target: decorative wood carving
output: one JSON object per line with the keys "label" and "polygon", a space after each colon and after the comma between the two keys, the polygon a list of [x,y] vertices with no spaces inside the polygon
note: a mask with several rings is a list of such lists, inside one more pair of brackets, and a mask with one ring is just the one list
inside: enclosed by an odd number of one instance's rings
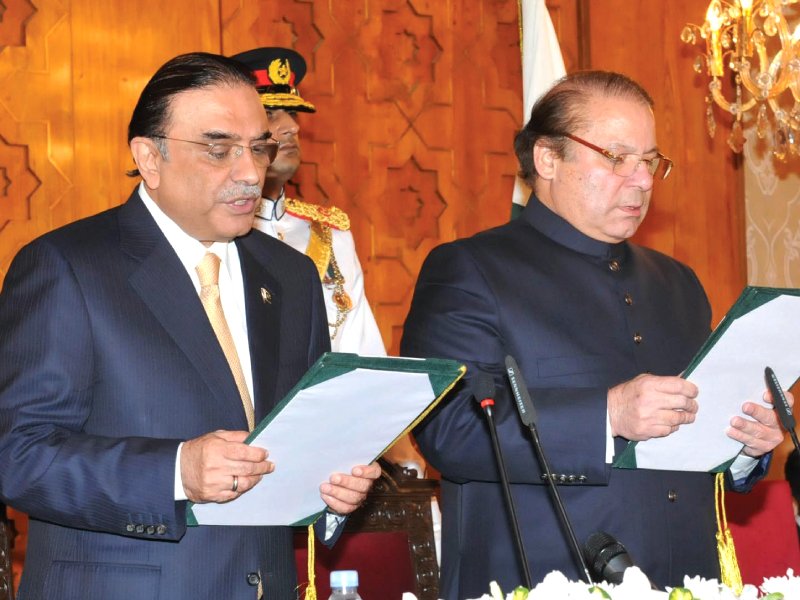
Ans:
{"label": "decorative wood carving", "polygon": [[415,470],[405,469],[381,459],[382,475],[376,482],[362,507],[350,516],[345,526],[346,531],[363,533],[400,531],[407,533],[416,583],[415,593],[419,600],[438,600],[438,572],[431,511],[431,500],[438,488],[438,481],[418,478]]}
{"label": "decorative wood carving", "polygon": [[0,4],[0,49],[6,46],[24,46],[26,35],[25,31],[27,22],[36,11],[36,8],[27,0],[3,0]]}
{"label": "decorative wood carving", "polygon": [[0,233],[8,222],[13,219],[21,221],[30,218],[30,200],[33,193],[40,186],[40,181],[30,169],[28,158],[29,153],[27,146],[10,145],[0,134]]}

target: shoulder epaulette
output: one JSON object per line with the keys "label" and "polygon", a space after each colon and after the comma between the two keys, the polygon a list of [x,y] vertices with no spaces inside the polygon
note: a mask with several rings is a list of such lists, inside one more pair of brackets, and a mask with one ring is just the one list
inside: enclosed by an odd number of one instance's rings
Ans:
{"label": "shoulder epaulette", "polygon": [[343,211],[336,207],[327,207],[290,198],[285,198],[285,206],[286,212],[294,216],[302,219],[320,223],[341,231],[346,231],[350,229],[350,223],[349,216]]}

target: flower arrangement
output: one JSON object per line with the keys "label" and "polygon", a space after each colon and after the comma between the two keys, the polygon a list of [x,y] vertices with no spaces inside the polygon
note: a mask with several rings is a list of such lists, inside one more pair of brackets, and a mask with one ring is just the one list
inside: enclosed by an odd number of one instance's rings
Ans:
{"label": "flower arrangement", "polygon": [[[792,569],[787,570],[786,576],[766,578],[760,586],[745,585],[741,593],[737,595],[731,589],[714,579],[708,580],[698,577],[685,577],[683,587],[669,588],[665,591],[652,591],[648,578],[636,567],[631,567],[625,571],[622,584],[617,585],[605,583],[590,585],[583,582],[570,581],[560,572],[552,572],[545,577],[543,581],[530,590],[520,587],[505,596],[494,581],[490,586],[490,593],[476,600],[596,600],[600,599],[615,600],[793,600],[800,599],[800,577],[795,576]],[[403,600],[416,600],[412,594],[404,594]]]}

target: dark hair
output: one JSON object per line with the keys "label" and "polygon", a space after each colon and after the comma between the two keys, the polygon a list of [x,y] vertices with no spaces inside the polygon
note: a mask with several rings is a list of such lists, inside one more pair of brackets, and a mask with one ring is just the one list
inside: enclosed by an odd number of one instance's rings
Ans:
{"label": "dark hair", "polygon": [[[224,85],[233,86],[241,84],[255,86],[255,80],[248,68],[237,61],[220,55],[202,52],[195,52],[177,56],[162,65],[145,86],[133,111],[128,128],[128,144],[135,137],[157,138],[164,135],[171,117],[170,110],[172,98],[179,93],[190,90]],[[130,177],[139,175],[138,168],[127,172]],[[163,144],[158,147],[164,152]],[[155,140],[160,143],[160,139]]]}
{"label": "dark hair", "polygon": [[527,124],[515,136],[514,147],[520,167],[519,175],[531,188],[537,176],[533,160],[533,150],[536,142],[540,140],[563,157],[567,140],[564,135],[580,129],[586,125],[587,118],[585,108],[593,97],[620,97],[640,101],[651,108],[655,105],[648,92],[632,79],[619,73],[602,71],[580,71],[567,75],[558,81],[536,101]]}

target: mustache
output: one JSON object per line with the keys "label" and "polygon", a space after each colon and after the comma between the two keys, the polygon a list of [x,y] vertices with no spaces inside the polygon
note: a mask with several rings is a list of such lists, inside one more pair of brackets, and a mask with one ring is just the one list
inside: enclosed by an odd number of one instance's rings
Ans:
{"label": "mustache", "polygon": [[246,197],[259,198],[261,197],[261,186],[254,184],[249,185],[245,184],[241,184],[224,190],[221,195],[221,200],[225,201],[231,199]]}

